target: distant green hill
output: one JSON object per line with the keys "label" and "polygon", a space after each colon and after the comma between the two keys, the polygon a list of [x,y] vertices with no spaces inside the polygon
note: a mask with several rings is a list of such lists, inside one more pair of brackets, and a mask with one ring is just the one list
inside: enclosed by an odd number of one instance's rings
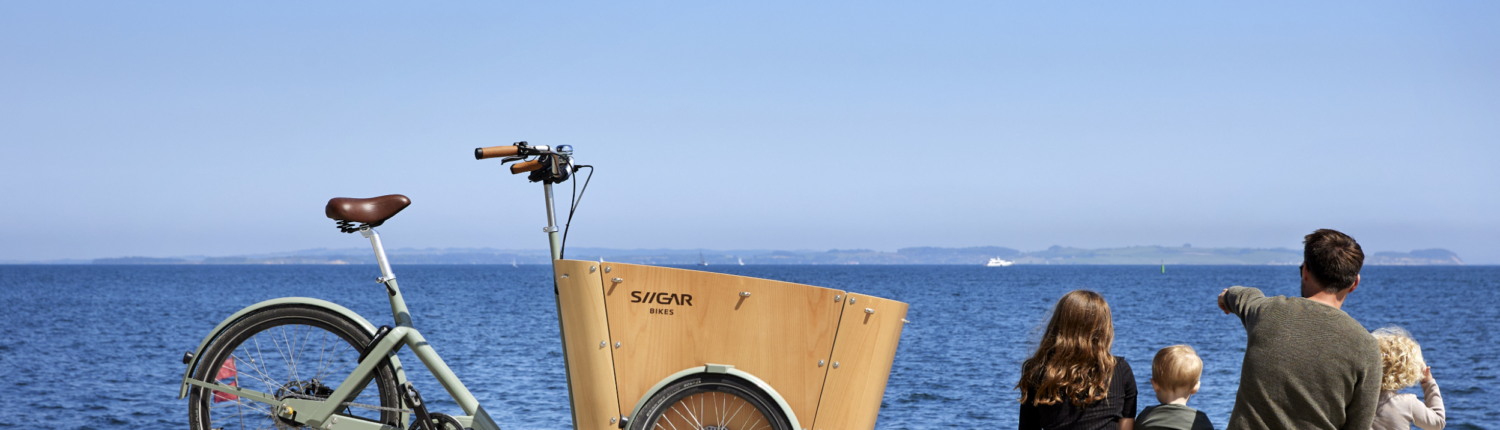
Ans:
{"label": "distant green hill", "polygon": [[118,258],[106,258],[93,260],[93,264],[118,265],[144,265],[167,264],[191,264],[189,260],[178,258],[163,258],[141,257],[122,257]]}
{"label": "distant green hill", "polygon": [[[963,248],[916,247],[889,252],[860,249],[818,251],[637,249],[569,248],[567,259],[598,260],[657,265],[693,265],[703,261],[712,265],[757,264],[829,265],[877,264],[884,265],[919,264],[946,265],[980,265],[995,257],[1011,260],[1018,264],[1085,265],[1296,265],[1302,261],[1301,251],[1283,248],[1209,248],[1148,246],[1090,249],[1055,246],[1040,251],[1024,252],[1009,248],[991,246]],[[271,254],[223,257],[169,258],[132,257],[96,259],[93,264],[375,264],[369,248],[334,249],[320,249]],[[405,248],[388,251],[393,264],[547,264],[549,256],[544,250],[502,250],[487,248],[412,249]],[[1463,261],[1454,253],[1440,248],[1406,252],[1378,252],[1367,256],[1365,265],[1464,265]]]}
{"label": "distant green hill", "polygon": [[1367,256],[1365,264],[1370,265],[1464,265],[1463,261],[1453,252],[1443,249],[1427,249],[1423,250],[1415,250],[1408,253],[1388,252],[1379,252]]}

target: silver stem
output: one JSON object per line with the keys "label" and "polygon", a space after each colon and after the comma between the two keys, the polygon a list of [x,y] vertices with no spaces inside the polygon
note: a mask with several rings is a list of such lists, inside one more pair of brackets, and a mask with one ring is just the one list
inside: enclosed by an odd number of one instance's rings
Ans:
{"label": "silver stem", "polygon": [[390,267],[378,233],[374,229],[367,228],[360,231],[361,235],[367,238],[371,241],[379,265],[381,270],[383,279],[394,279],[395,277]]}
{"label": "silver stem", "polygon": [[547,215],[547,219],[548,225],[546,231],[550,232],[556,229],[556,219],[554,205],[554,200],[552,188],[552,184],[548,183],[544,184],[545,200]]}
{"label": "silver stem", "polygon": [[546,205],[548,226],[543,230],[548,234],[552,260],[557,260],[561,258],[561,244],[556,221],[552,184],[544,182],[545,200]]}

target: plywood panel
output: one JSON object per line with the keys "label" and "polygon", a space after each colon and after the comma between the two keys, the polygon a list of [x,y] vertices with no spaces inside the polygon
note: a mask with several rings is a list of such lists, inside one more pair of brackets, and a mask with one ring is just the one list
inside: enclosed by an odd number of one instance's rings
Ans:
{"label": "plywood panel", "polygon": [[811,430],[854,429],[874,429],[908,308],[907,304],[854,293],[846,297],[831,361],[838,365],[829,369],[816,417],[811,422]]}
{"label": "plywood panel", "polygon": [[[604,303],[604,293],[596,262],[559,260],[554,262],[562,327],[564,336],[573,410],[579,430],[617,430],[617,425],[609,420],[620,416],[613,362]],[[596,267],[595,272],[590,273],[590,266]]]}
{"label": "plywood panel", "polygon": [[805,285],[697,271],[616,263],[604,263],[612,272],[603,274],[611,337],[622,344],[615,352],[620,409],[629,413],[650,387],[675,372],[709,363],[728,364],[761,378],[782,395],[803,425],[813,416],[827,367],[818,365],[818,361],[829,359],[842,302],[834,300],[843,291]]}

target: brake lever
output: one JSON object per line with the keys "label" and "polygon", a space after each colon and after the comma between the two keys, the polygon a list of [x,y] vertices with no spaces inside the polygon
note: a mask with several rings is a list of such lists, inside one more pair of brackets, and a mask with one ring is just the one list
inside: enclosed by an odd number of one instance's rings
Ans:
{"label": "brake lever", "polygon": [[502,164],[523,160],[527,157],[523,156],[510,156],[508,157],[502,158],[501,162]]}

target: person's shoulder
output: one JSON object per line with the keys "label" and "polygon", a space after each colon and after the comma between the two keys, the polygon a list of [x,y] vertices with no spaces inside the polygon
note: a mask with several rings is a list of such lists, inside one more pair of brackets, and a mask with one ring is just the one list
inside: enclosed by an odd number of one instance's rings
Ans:
{"label": "person's shoulder", "polygon": [[1123,357],[1119,356],[1114,356],[1115,364],[1116,371],[1122,371],[1131,372],[1131,367],[1127,360]]}
{"label": "person's shoulder", "polygon": [[1348,343],[1344,345],[1352,345],[1363,349],[1367,352],[1373,351],[1378,355],[1379,347],[1379,343],[1367,328],[1365,328],[1362,324],[1342,310],[1335,309],[1331,315],[1336,331],[1332,332],[1342,337]]}

